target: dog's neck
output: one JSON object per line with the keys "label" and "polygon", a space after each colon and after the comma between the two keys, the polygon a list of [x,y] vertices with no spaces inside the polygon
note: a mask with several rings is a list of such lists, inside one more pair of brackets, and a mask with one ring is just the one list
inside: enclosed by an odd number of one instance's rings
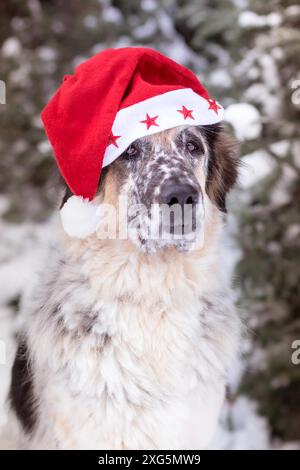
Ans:
{"label": "dog's neck", "polygon": [[94,289],[99,292],[102,298],[109,297],[129,299],[133,302],[147,301],[152,302],[161,301],[163,295],[165,303],[180,301],[182,295],[187,296],[188,292],[199,295],[218,289],[220,282],[219,241],[222,224],[220,213],[216,210],[205,230],[205,241],[203,247],[184,253],[177,252],[173,247],[149,254],[142,252],[127,240],[99,240],[94,236],[82,241],[68,238],[64,238],[64,249],[69,260],[77,265]]}

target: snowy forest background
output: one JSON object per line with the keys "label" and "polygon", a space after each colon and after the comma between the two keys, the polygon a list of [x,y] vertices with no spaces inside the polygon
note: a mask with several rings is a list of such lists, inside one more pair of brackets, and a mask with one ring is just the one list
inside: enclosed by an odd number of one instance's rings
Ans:
{"label": "snowy forest background", "polygon": [[235,365],[215,444],[215,448],[236,449],[300,448],[300,366],[292,363],[293,342],[300,339],[300,144],[299,128],[300,106],[300,5],[297,0],[272,0],[265,2],[253,0],[0,0],[0,79],[6,83],[6,104],[0,104],[0,429],[2,436],[0,448],[14,447],[13,437],[8,433],[4,406],[14,348],[14,336],[19,324],[18,306],[51,234],[52,215],[57,202],[55,167],[50,147],[44,135],[39,116],[40,111],[59,84],[64,74],[71,73],[76,65],[92,55],[108,47],[144,45],[156,48],[172,58],[192,68],[214,96],[227,108],[226,120],[241,143],[241,174],[238,187],[231,196],[224,260],[233,273],[237,304],[249,327],[250,335],[243,345],[243,358]]}

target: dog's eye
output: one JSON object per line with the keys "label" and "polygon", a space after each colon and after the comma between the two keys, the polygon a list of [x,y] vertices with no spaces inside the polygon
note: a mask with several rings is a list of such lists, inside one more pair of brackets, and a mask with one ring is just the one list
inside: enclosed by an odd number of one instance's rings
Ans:
{"label": "dog's eye", "polygon": [[194,141],[188,141],[186,145],[187,148],[190,153],[193,154],[197,153],[199,150],[199,145]]}
{"label": "dog's eye", "polygon": [[136,155],[138,151],[137,147],[133,144],[131,144],[127,149],[125,152],[126,155],[131,157],[132,156]]}

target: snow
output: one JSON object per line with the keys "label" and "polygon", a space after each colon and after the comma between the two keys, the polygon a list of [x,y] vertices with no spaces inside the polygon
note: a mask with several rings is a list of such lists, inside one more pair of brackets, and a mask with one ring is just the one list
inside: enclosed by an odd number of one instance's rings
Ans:
{"label": "snow", "polygon": [[[0,248],[0,354],[0,389],[0,449],[7,449],[16,447],[13,423],[7,418],[7,397],[10,380],[11,369],[16,349],[15,336],[19,325],[23,319],[18,316],[10,304],[26,293],[34,280],[37,272],[44,260],[46,252],[44,248],[50,241],[50,235],[53,230],[54,219],[44,224],[24,224],[18,225],[6,223],[0,218],[1,243]],[[8,202],[1,196],[0,201],[0,217],[5,210]]]}
{"label": "snow", "polygon": [[248,189],[258,182],[272,173],[276,165],[273,158],[265,151],[260,150],[248,154],[243,157],[242,162],[243,163],[240,169],[238,182],[240,187],[243,189]]}
{"label": "snow", "polygon": [[232,403],[226,403],[223,409],[219,427],[213,448],[219,449],[221,444],[221,449],[242,450],[262,450],[271,448],[270,437],[269,439],[270,434],[267,422],[265,418],[258,415],[256,403],[243,396],[241,396]]}
{"label": "snow", "polygon": [[[280,79],[278,72],[277,65],[273,57],[269,54],[264,54],[260,56],[259,61],[260,65],[261,65],[264,82],[268,84],[268,91],[273,93],[277,92],[279,93],[282,85]],[[278,95],[277,98],[278,100]]]}
{"label": "snow", "polygon": [[150,18],[142,25],[141,25],[133,30],[133,34],[135,38],[139,39],[143,39],[153,35],[156,33],[157,29],[157,23],[155,19],[154,18]]}
{"label": "snow", "polygon": [[58,20],[54,20],[51,26],[51,28],[53,32],[61,34],[62,33],[65,31],[65,26],[62,21]]}
{"label": "snow", "polygon": [[183,64],[189,62],[193,63],[196,69],[200,71],[204,68],[205,64],[205,60],[198,54],[192,51],[187,45],[183,38],[177,32],[174,27],[173,23],[168,15],[162,11],[157,17],[157,21],[160,29],[164,35],[170,39],[168,42],[162,44],[161,49],[162,52],[173,60]]}
{"label": "snow", "polygon": [[37,242],[41,239],[45,240],[49,239],[49,226],[50,222],[47,224],[38,226],[25,224],[21,226],[6,224],[0,221],[1,242],[0,249],[0,305],[5,305],[18,297],[22,294],[24,288],[28,283],[28,279],[34,278],[35,269],[39,262],[43,251],[41,245]]}
{"label": "snow", "polygon": [[89,29],[96,29],[98,25],[98,21],[96,17],[93,15],[86,15],[83,20],[84,26]]}
{"label": "snow", "polygon": [[277,142],[276,142],[271,145],[270,148],[278,157],[282,158],[286,157],[287,154],[290,146],[290,142],[287,140],[282,140]]}
{"label": "snow", "polygon": [[51,146],[48,140],[44,140],[40,142],[39,142],[37,146],[38,151],[43,155],[46,155],[51,153]]}
{"label": "snow", "polygon": [[13,144],[12,148],[12,152],[16,155],[22,154],[23,153],[28,149],[28,142],[24,139],[19,139]]}
{"label": "snow", "polygon": [[54,61],[57,57],[57,51],[51,47],[47,46],[42,46],[37,49],[37,54],[40,59],[44,61]]}
{"label": "snow", "polygon": [[290,190],[291,184],[297,177],[295,170],[289,166],[285,165],[282,170],[281,178],[273,188],[270,194],[270,199],[272,203],[273,207],[278,207],[283,205],[289,203],[290,199]]}
{"label": "snow", "polygon": [[74,69],[87,60],[88,60],[89,57],[80,55],[79,55],[75,57],[74,58],[72,62],[72,66],[73,64]]}
{"label": "snow", "polygon": [[261,107],[264,113],[265,114],[273,117],[278,115],[280,111],[280,102],[278,99],[278,95],[270,92],[263,83],[255,83],[247,89],[247,90],[244,94],[244,98],[248,101],[256,104]]}
{"label": "snow", "polygon": [[112,6],[106,1],[105,2],[101,1],[102,9],[102,19],[106,22],[108,22],[116,24],[120,24],[123,20],[123,18],[120,12],[120,10]]}
{"label": "snow", "polygon": [[5,40],[2,46],[2,47],[1,51],[3,56],[7,58],[14,58],[18,57],[21,53],[22,48],[21,45],[20,41],[16,38],[14,37],[10,37]]}
{"label": "snow", "polygon": [[15,17],[11,19],[11,26],[14,31],[18,33],[18,32],[23,31],[26,27],[26,22],[23,18],[19,17]]}
{"label": "snow", "polygon": [[285,235],[285,241],[289,242],[297,239],[300,238],[300,224],[291,224],[287,229]]}
{"label": "snow", "polygon": [[10,202],[8,198],[0,194],[0,216],[5,213],[8,209],[10,205]]}
{"label": "snow", "polygon": [[[272,174],[276,167],[276,162],[273,157],[269,154],[267,150],[259,150],[243,156],[242,160],[242,164],[239,170],[239,178],[238,180],[240,188],[245,189],[249,189],[262,180]],[[289,202],[290,198],[289,188],[297,176],[295,170],[287,164],[282,167],[282,172],[281,177],[277,183],[272,188],[269,194],[273,206],[278,207]],[[270,146],[270,150],[280,158],[285,158],[287,154],[290,144],[286,139],[275,143]],[[244,197],[248,193],[244,193]]]}
{"label": "snow", "polygon": [[236,137],[241,141],[245,140],[249,140],[258,138],[261,132],[262,127],[260,115],[257,109],[253,106],[247,103],[237,103],[229,105],[225,111],[225,120],[233,127]]}
{"label": "snow", "polygon": [[[174,24],[168,14],[161,11],[157,18],[158,23],[161,29],[161,30],[166,37],[170,37],[173,41],[176,37],[176,34],[174,26]],[[175,47],[174,42],[172,45],[174,49],[175,51],[176,49],[176,45]],[[189,49],[187,45],[186,49],[190,51],[190,47]]]}
{"label": "snow", "polygon": [[284,59],[284,53],[282,48],[278,46],[279,47],[274,47],[271,52],[271,56],[277,61],[279,62],[279,61]]}
{"label": "snow", "polygon": [[154,0],[142,0],[141,3],[142,10],[145,11],[149,12],[154,11],[157,7],[158,6],[156,1]]}
{"label": "snow", "polygon": [[238,21],[240,26],[244,28],[254,28],[265,27],[267,26],[272,27],[280,25],[282,18],[280,14],[276,12],[271,13],[268,15],[262,16],[264,15],[259,15],[251,11],[244,11],[240,13]]}
{"label": "snow", "polygon": [[285,11],[285,15],[288,16],[292,17],[300,15],[300,5],[298,5],[294,4],[296,5],[291,5],[286,8]]}
{"label": "snow", "polygon": [[226,69],[216,69],[210,74],[208,82],[212,85],[211,86],[223,88],[230,88],[232,85],[232,79]]}
{"label": "snow", "polygon": [[33,117],[31,122],[32,126],[38,129],[42,129],[43,128],[43,124],[40,116],[39,114]]}
{"label": "snow", "polygon": [[91,49],[91,55],[94,55],[98,53],[103,51],[106,47],[104,43],[96,43],[96,45],[95,43]]}
{"label": "snow", "polygon": [[292,148],[293,148],[293,160],[297,168],[298,167],[300,170],[300,141],[298,140],[299,141],[295,141]]}
{"label": "snow", "polygon": [[31,72],[31,68],[29,64],[27,63],[23,63],[9,73],[9,82],[11,85],[15,85],[19,87],[28,87],[30,84],[29,76]]}

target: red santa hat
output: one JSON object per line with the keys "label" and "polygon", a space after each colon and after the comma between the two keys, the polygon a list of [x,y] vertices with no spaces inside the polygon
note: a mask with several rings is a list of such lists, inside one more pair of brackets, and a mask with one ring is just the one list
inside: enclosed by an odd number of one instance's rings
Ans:
{"label": "red santa hat", "polygon": [[210,98],[207,91],[191,71],[154,50],[140,47],[133,48],[109,49],[96,55],[77,67],[74,74],[65,77],[59,89],[41,113],[43,123],[54,152],[61,173],[74,196],[70,198],[61,210],[62,221],[65,231],[71,236],[83,238],[93,233],[97,226],[97,213],[92,201],[97,191],[101,170],[123,154],[129,145],[139,138],[182,125],[204,125],[216,123],[223,119],[223,108],[214,100]]}

